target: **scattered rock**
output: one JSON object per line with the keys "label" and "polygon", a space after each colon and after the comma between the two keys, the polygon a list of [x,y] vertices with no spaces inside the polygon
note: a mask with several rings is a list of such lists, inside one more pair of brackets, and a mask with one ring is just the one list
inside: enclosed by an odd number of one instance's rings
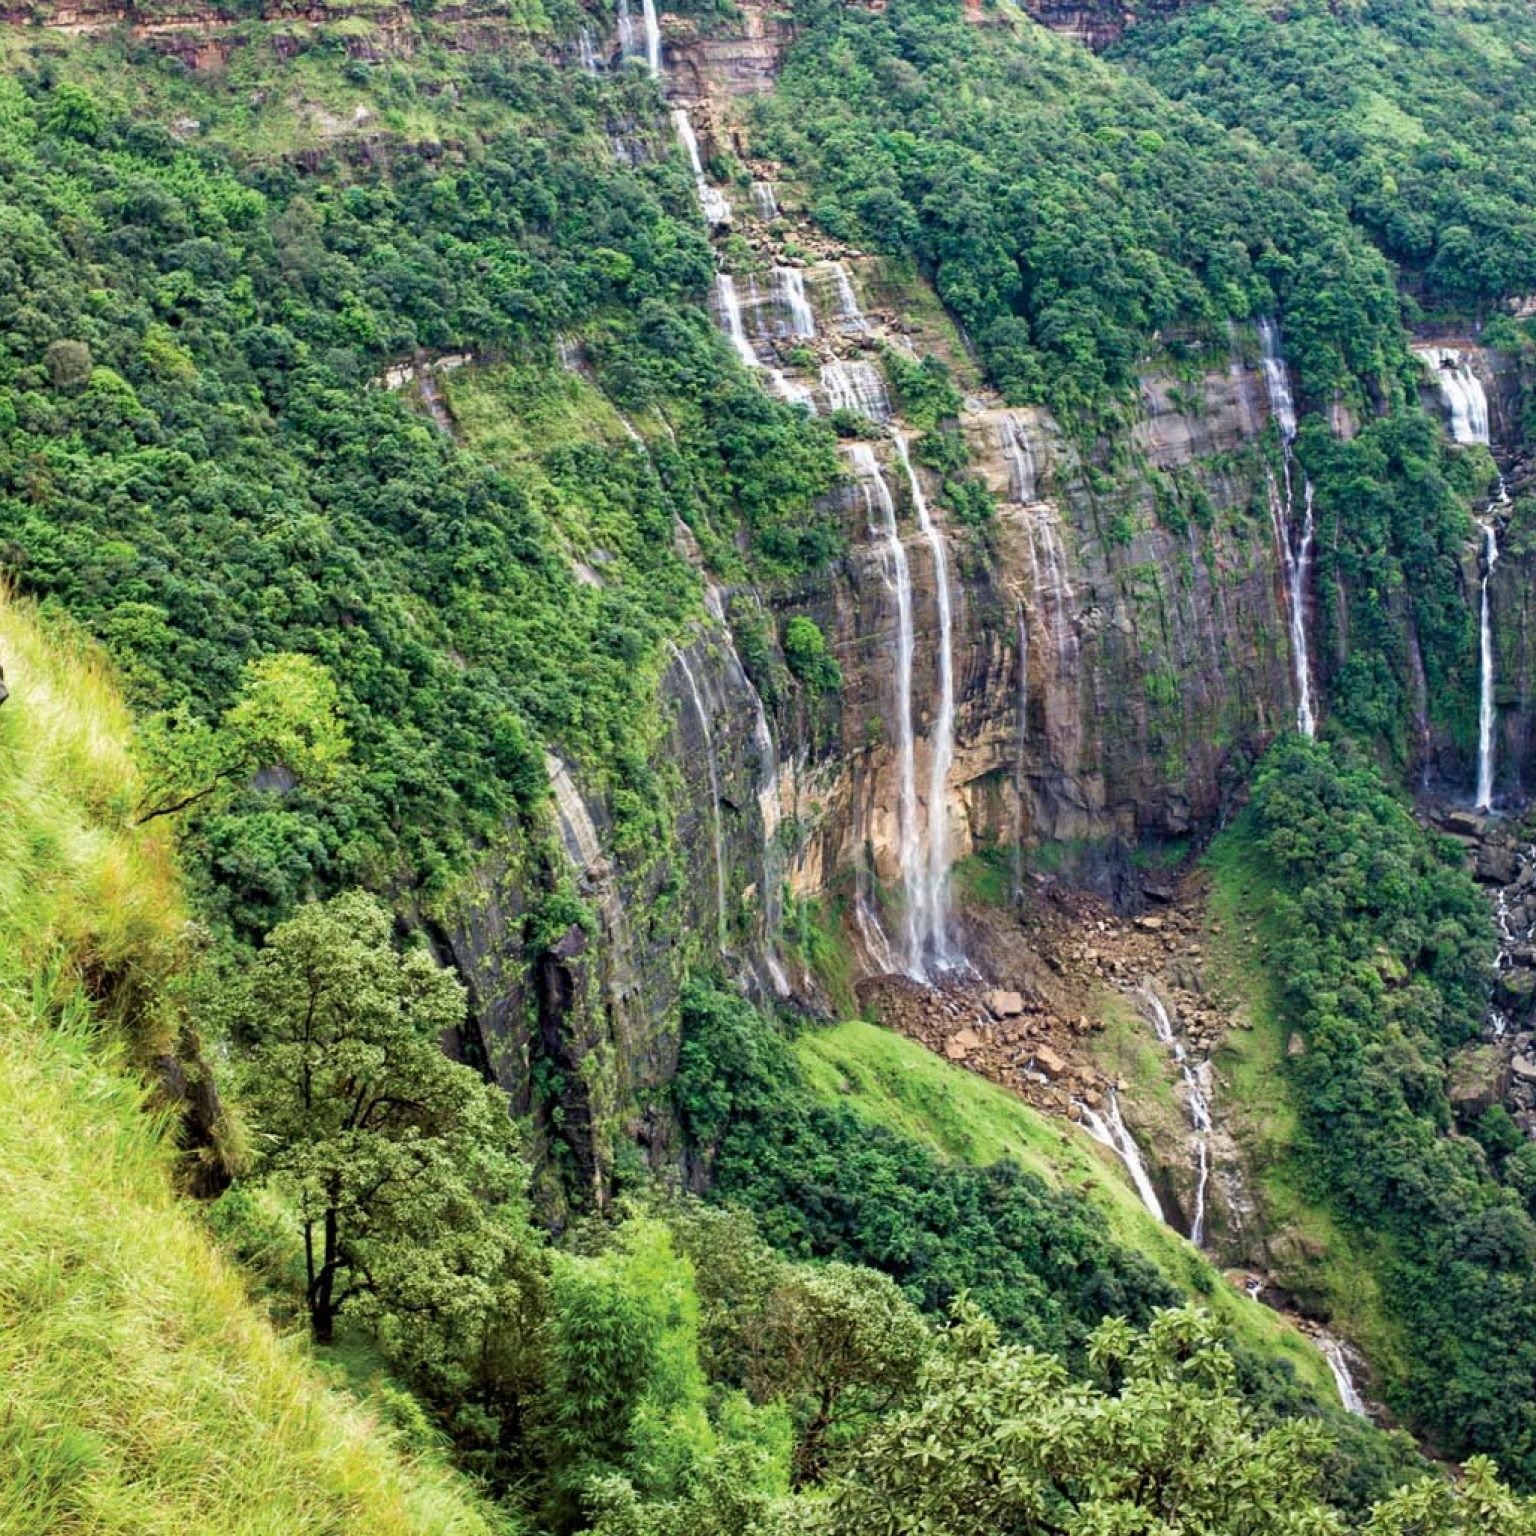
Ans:
{"label": "scattered rock", "polygon": [[1046,1046],[1039,1046],[1034,1053],[1035,1063],[1052,1079],[1060,1077],[1066,1069],[1066,1063],[1058,1054]]}
{"label": "scattered rock", "polygon": [[988,992],[985,999],[988,1009],[999,1019],[1016,1018],[1024,1012],[1024,1002],[1021,994],[1016,991],[995,989]]}
{"label": "scattered rock", "polygon": [[1135,927],[1145,932],[1158,932],[1163,929],[1165,920],[1158,916],[1139,916],[1134,919]]}

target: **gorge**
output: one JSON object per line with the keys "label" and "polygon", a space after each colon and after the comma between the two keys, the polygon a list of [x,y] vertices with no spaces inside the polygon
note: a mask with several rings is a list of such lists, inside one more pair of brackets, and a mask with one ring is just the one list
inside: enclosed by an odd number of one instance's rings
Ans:
{"label": "gorge", "polygon": [[[270,1396],[243,1418],[241,1389],[151,1412],[184,1339],[145,1320],[160,1279],[116,1332],[157,1361],[51,1367],[34,1340],[19,1442],[89,1446],[58,1480],[10,1478],[22,1528],[129,1530],[161,1467],[169,1522],[255,1532],[262,1426],[338,1425],[306,1513],[300,1449],[274,1430],[272,1507],[286,1528],[655,1536],[1021,1529],[1041,1487],[1069,1525],[1143,1515],[1140,1488],[1182,1488],[1202,1531],[1241,1536],[1264,1501],[1294,1497],[1308,1529],[1452,1536],[1470,1499],[1525,1535],[1536,1303],[1536,663],[1528,442],[1536,341],[1516,128],[1489,123],[1507,167],[1481,161],[1390,16],[1258,16],[1239,6],[866,5],[317,7],[302,14],[89,4],[8,12],[0,255],[0,664],[0,912],[15,938],[0,973],[17,1083],[71,1131],[20,1136],[6,1166],[52,1147],[56,1195],[12,1199],[7,1313],[65,1337],[72,1275],[101,1272],[114,1219],[79,1147],[114,1145],[163,1190],[186,1278],[219,1302],[185,1327],[249,1384],[249,1350],[272,1351]],[[1523,103],[1536,23],[1498,7],[1457,21],[1468,97]],[[1241,1470],[1217,1489],[1171,1439],[1138,1463],[1109,1429],[1164,1402]],[[1327,106],[1271,99],[1285,78],[1334,81]],[[927,1435],[950,1473],[913,1478]],[[136,1422],[168,1447],[134,1462]]]}

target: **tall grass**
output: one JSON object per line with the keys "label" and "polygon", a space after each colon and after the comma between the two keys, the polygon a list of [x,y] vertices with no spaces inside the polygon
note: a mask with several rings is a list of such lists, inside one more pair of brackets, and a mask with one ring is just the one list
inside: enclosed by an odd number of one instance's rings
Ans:
{"label": "tall grass", "polygon": [[162,1046],[171,1021],[158,1004],[181,956],[185,916],[166,833],[131,825],[139,787],[128,747],[131,723],[108,669],[83,639],[45,628],[35,611],[0,592],[0,656],[12,696],[0,709],[0,1382],[0,1532],[8,1536],[182,1536],[477,1535],[499,1529],[495,1516],[447,1469],[409,1456],[360,1404],[323,1383],[298,1342],[284,1341],[251,1305],[239,1276],[172,1191],[170,1147],[127,1058]]}

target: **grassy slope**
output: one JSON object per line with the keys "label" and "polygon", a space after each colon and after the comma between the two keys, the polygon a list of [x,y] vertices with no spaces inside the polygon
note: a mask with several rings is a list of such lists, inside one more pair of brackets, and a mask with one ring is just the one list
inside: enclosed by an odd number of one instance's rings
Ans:
{"label": "grassy slope", "polygon": [[1265,905],[1258,899],[1267,879],[1261,861],[1237,824],[1215,843],[1206,860],[1212,879],[1210,911],[1214,926],[1207,938],[1213,976],[1228,998],[1238,1000],[1251,1027],[1230,1032],[1214,1059],[1226,1121],[1245,1151],[1256,1196],[1263,1206],[1276,1280],[1328,1312],[1338,1330],[1360,1346],[1380,1368],[1387,1366],[1400,1349],[1400,1341],[1382,1314],[1373,1273],[1380,1266],[1355,1237],[1345,1232],[1306,1187],[1305,1170],[1296,1152],[1301,1128],[1284,1069],[1289,1030],[1278,1009],[1262,957],[1272,937],[1253,915]]}
{"label": "grassy slope", "polygon": [[0,596],[0,651],[12,697],[0,710],[0,1078],[0,1377],[7,1385],[0,1425],[0,1532],[185,1533],[482,1533],[496,1528],[467,1487],[439,1468],[409,1461],[358,1403],[326,1387],[295,1346],[280,1339],[248,1301],[242,1283],[171,1190],[168,1143],[141,1107],[143,1094],[89,1011],[80,983],[112,989],[135,1051],[158,1048],[163,1026],[141,1006],[174,964],[184,920],[167,843],[127,825],[137,786],[126,748],[129,720],[108,675],[87,648],[46,635],[29,609]]}
{"label": "grassy slope", "polygon": [[1299,1377],[1328,1402],[1334,1393],[1327,1366],[1308,1341],[1276,1315],[1231,1286],[1194,1248],[1147,1213],[1109,1152],[1064,1122],[1044,1117],[993,1084],[937,1058],[917,1044],[867,1023],[850,1021],[830,1030],[807,1032],[795,1043],[799,1060],[814,1090],[826,1099],[847,1104],[871,1120],[910,1135],[942,1156],[983,1166],[1006,1157],[1056,1186],[1079,1192],[1103,1213],[1116,1240],[1143,1253],[1178,1285],[1201,1300],[1239,1338],[1261,1354],[1290,1361]]}

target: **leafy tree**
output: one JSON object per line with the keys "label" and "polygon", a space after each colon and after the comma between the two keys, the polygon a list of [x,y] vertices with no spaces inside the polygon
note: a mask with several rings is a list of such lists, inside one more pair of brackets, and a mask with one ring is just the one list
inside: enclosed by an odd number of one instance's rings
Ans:
{"label": "leafy tree", "polygon": [[237,697],[215,726],[196,718],[187,706],[150,718],[141,732],[141,750],[151,788],[136,812],[139,824],[185,811],[235,787],[261,769],[286,775],[290,782],[322,787],[335,779],[349,750],[349,740],[339,712],[339,693],[327,668],[309,656],[278,653],[246,663]]}
{"label": "leafy tree", "polygon": [[368,894],[350,893],[305,907],[270,934],[236,1009],[237,1022],[254,1042],[246,1090],[266,1145],[264,1172],[290,1194],[299,1212],[305,1254],[305,1302],[315,1340],[328,1344],[343,1310],[406,1341],[427,1331],[448,1334],[472,1327],[498,1300],[498,1285],[520,1237],[522,1181],[504,1095],[443,1054],[442,1035],[464,1018],[464,990],[423,949],[396,950],[388,910]]}

